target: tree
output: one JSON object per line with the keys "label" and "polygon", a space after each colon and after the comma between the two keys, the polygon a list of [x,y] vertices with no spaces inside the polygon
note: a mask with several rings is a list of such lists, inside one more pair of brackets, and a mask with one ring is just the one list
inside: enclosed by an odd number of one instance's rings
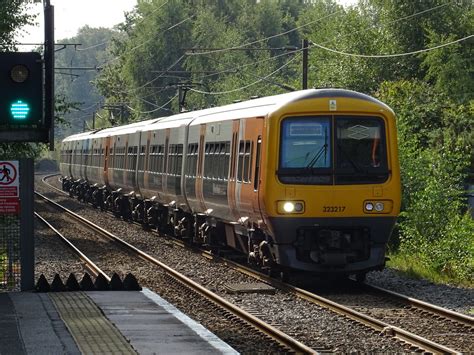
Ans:
{"label": "tree", "polygon": [[32,24],[35,16],[27,13],[28,5],[24,0],[3,0],[0,9],[0,51],[4,51],[8,50],[12,51],[15,49],[14,40],[15,35],[23,26]]}
{"label": "tree", "polygon": [[472,153],[474,146],[474,129],[467,123],[472,120],[473,112],[472,108],[460,105],[441,92],[422,81],[383,82],[376,96],[392,107],[397,114],[397,124],[399,136],[399,150],[402,176],[403,198],[402,214],[399,223],[400,237],[400,247],[403,253],[412,256],[416,256],[427,266],[431,266],[439,273],[448,273],[452,277],[467,280],[471,279],[474,271],[474,222],[466,210],[466,204],[464,186],[472,159]]}
{"label": "tree", "polygon": [[[58,97],[63,97],[63,103],[68,102],[72,104],[69,111],[62,113],[64,119],[71,123],[68,127],[62,126],[58,127],[56,134],[59,138],[83,129],[84,121],[91,121],[94,112],[98,110],[104,99],[97,89],[92,83],[96,78],[101,65],[111,59],[111,54],[106,50],[112,38],[119,34],[115,31],[104,28],[92,28],[88,26],[81,27],[76,36],[63,40],[64,43],[80,43],[83,45],[78,47],[72,46],[68,46],[64,49],[56,53],[55,64],[56,68],[65,68],[56,71],[56,76],[55,89]],[[88,68],[90,70],[82,70],[66,69],[71,67]]]}

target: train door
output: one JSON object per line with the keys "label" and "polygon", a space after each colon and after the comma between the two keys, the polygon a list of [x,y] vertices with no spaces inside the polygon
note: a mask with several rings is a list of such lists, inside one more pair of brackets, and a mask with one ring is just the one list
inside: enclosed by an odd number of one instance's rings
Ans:
{"label": "train door", "polygon": [[142,190],[144,186],[144,172],[146,168],[147,138],[147,132],[140,131],[137,133],[139,137],[138,136],[137,168],[135,174],[136,174],[135,178],[136,184],[136,194],[144,195]]}
{"label": "train door", "polygon": [[123,161],[121,181],[122,186],[120,187],[126,187],[130,185],[127,180],[128,175],[129,163],[129,159],[130,155],[128,151],[129,143],[129,136],[130,135],[126,134],[122,138],[125,139],[125,146],[123,150],[123,155],[122,157]]}
{"label": "train door", "polygon": [[[150,180],[151,160],[150,153],[152,150],[152,131],[148,131],[146,132],[142,132],[142,139],[145,139],[146,147],[144,166],[143,176],[143,180],[139,181],[139,185],[141,189],[142,192],[146,190],[150,192]],[[150,194],[153,196],[153,193]]]}
{"label": "train door", "polygon": [[236,156],[237,160],[236,181],[236,200],[238,209],[240,213],[240,217],[248,217],[252,219],[260,219],[259,208],[258,189],[255,189],[255,179],[259,179],[256,175],[257,165],[255,163],[257,148],[261,143],[264,121],[264,117],[258,117],[242,120],[241,124],[242,129],[240,135],[240,139],[237,145],[238,151]]}
{"label": "train door", "polygon": [[111,144],[111,140],[110,136],[109,136],[102,139],[106,142],[103,143],[104,147],[104,154],[103,173],[103,180],[105,184],[105,185],[109,185],[108,176],[109,157]]}
{"label": "train door", "polygon": [[169,151],[170,131],[170,127],[165,130],[166,137],[165,135],[164,154],[163,160],[164,159],[163,165],[162,184],[162,190],[167,202],[170,202],[170,198],[174,197],[173,193],[172,192],[168,190],[168,174],[170,174],[169,163]]}
{"label": "train door", "polygon": [[230,158],[230,168],[228,186],[228,202],[232,215],[236,221],[240,218],[240,214],[238,210],[237,202],[236,197],[236,179],[237,171],[236,173],[237,164],[238,148],[240,125],[240,120],[234,120],[232,128],[232,136]]}
{"label": "train door", "polygon": [[204,202],[203,181],[203,174],[204,150],[204,146],[206,130],[206,124],[201,124],[200,127],[199,143],[198,148],[198,163],[196,177],[196,198],[199,202],[199,210],[203,212],[207,209]]}

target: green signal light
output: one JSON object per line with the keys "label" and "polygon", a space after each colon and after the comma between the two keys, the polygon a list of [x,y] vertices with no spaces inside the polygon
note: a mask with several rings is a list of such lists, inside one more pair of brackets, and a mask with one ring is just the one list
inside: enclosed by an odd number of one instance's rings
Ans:
{"label": "green signal light", "polygon": [[26,119],[30,110],[30,108],[28,104],[20,100],[19,100],[14,103],[11,104],[10,110],[14,120],[22,120]]}

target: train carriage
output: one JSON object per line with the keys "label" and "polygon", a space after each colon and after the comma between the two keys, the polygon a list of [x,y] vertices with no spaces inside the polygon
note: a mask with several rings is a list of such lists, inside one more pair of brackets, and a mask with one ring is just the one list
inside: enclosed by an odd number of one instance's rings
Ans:
{"label": "train carriage", "polygon": [[[122,203],[115,211],[150,225],[155,225],[179,236],[215,247],[229,246],[245,253],[251,261],[268,268],[283,270],[294,269],[326,274],[356,274],[360,276],[370,270],[383,268],[385,261],[385,248],[400,207],[400,179],[394,114],[388,106],[367,95],[342,89],[323,89],[302,91],[262,98],[220,107],[191,112],[117,128],[106,129],[98,133],[103,137],[102,145],[93,139],[94,132],[66,138],[61,149],[68,152],[74,144],[92,152],[92,162],[82,160],[83,165],[101,163],[105,179],[100,179],[87,168],[80,177],[90,185],[101,184]],[[61,168],[65,179],[76,176],[75,160],[67,160],[67,154],[62,154]]]}

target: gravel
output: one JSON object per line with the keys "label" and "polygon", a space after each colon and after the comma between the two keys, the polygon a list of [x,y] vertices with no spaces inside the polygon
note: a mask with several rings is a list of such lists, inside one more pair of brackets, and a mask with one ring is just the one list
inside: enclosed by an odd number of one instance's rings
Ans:
{"label": "gravel", "polygon": [[406,276],[393,269],[386,269],[380,272],[373,272],[368,274],[367,283],[377,286],[421,300],[462,313],[474,316],[474,289],[439,284],[435,284],[429,281],[422,279],[414,279]]}

